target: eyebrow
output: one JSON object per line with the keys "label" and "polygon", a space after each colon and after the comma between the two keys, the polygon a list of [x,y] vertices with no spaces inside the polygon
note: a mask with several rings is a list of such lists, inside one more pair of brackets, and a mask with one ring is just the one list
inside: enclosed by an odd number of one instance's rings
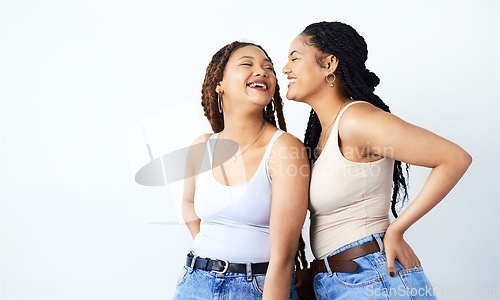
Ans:
{"label": "eyebrow", "polygon": [[301,54],[299,51],[295,50],[294,50],[290,52],[289,56],[291,56],[295,53]]}
{"label": "eyebrow", "polygon": [[[247,59],[256,59],[252,56],[243,56],[239,58],[238,59],[238,60]],[[271,62],[266,56],[265,61],[270,62]]]}

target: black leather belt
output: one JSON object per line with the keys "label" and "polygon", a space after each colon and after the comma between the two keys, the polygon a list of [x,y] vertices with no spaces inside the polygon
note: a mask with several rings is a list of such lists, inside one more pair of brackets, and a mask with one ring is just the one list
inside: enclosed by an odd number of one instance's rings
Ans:
{"label": "black leather belt", "polygon": [[[211,271],[216,273],[223,274],[227,272],[240,273],[247,274],[247,265],[244,263],[229,263],[228,261],[221,259],[213,259],[197,257],[193,268],[202,270]],[[251,266],[252,274],[261,275],[265,275],[267,271],[268,266],[268,262],[264,263],[252,263]],[[186,260],[186,266],[190,267],[193,259],[193,254],[189,253]]]}

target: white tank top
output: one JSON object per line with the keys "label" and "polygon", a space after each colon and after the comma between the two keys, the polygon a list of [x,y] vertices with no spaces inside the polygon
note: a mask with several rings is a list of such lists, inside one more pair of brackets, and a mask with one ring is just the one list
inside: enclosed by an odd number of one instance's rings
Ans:
{"label": "white tank top", "polygon": [[[246,184],[238,186],[226,186],[215,179],[211,168],[197,176],[194,200],[196,214],[201,219],[200,230],[194,241],[194,252],[201,257],[226,259],[230,262],[267,262],[270,258],[270,245],[269,230],[271,199],[271,180],[267,170],[272,147],[277,138],[285,132],[278,129],[268,144],[262,159],[254,175]],[[209,155],[204,155],[204,159],[208,159],[211,167],[212,165],[213,153],[219,133],[212,135],[208,141],[206,150]]]}
{"label": "white tank top", "polygon": [[394,160],[385,158],[372,162],[363,163],[350,161],[344,157],[340,150],[338,140],[338,124],[344,112],[352,105],[365,102],[359,101],[348,104],[340,113],[334,124],[328,140],[321,154],[312,167],[310,191],[310,216],[311,220],[310,231],[312,251],[316,259],[322,259],[338,248],[374,233],[384,232],[389,224],[389,209],[392,191],[392,183]]}

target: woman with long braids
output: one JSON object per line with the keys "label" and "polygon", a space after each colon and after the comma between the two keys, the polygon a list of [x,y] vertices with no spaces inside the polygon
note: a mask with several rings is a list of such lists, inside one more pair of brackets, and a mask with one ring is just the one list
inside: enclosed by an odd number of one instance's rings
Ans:
{"label": "woman with long braids", "polygon": [[[304,141],[312,165],[309,206],[311,223],[310,228],[311,246],[315,259],[310,266],[314,274],[314,291],[317,299],[396,299],[435,298],[432,287],[423,271],[420,261],[403,237],[408,228],[427,213],[443,199],[464,174],[471,163],[471,156],[459,146],[431,132],[406,122],[390,113],[389,107],[373,92],[380,79],[366,68],[367,46],[364,39],[351,26],[338,22],[318,22],[308,26],[291,42],[287,63],[283,70],[289,81],[286,97],[292,100],[307,103],[312,107]],[[424,166],[432,169],[421,191],[398,217],[395,204],[407,200],[407,186],[404,172],[408,165]],[[396,218],[391,224],[389,217],[390,209]]]}
{"label": "woman with long braids", "polygon": [[[214,55],[207,68],[202,90],[202,106],[214,133],[207,134],[196,139],[189,154],[182,211],[184,219],[194,240],[194,249],[187,255],[186,264],[177,284],[175,299],[296,299],[292,279],[299,239],[307,211],[310,168],[304,146],[301,141],[286,132],[279,89],[272,61],[262,47],[251,43],[234,42],[225,46]],[[280,129],[276,127],[275,113]]]}

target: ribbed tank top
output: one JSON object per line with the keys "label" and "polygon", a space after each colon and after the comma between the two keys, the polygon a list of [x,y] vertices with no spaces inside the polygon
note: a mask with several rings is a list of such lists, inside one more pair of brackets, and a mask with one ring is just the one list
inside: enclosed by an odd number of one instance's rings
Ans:
{"label": "ribbed tank top", "polygon": [[344,157],[340,149],[338,141],[338,125],[343,114],[349,107],[358,103],[367,103],[362,101],[356,101],[346,105],[339,114],[334,124],[329,137],[321,154],[312,167],[310,191],[310,202],[309,206],[311,222],[310,226],[311,246],[315,258],[322,259],[340,247],[372,234],[385,231],[389,224],[389,209],[392,190],[392,181],[394,160],[385,158],[372,162],[353,162]]}
{"label": "ribbed tank top", "polygon": [[[195,212],[201,220],[200,231],[194,241],[194,252],[201,257],[226,259],[231,262],[267,262],[270,258],[270,247],[269,228],[271,201],[271,181],[268,171],[269,159],[274,142],[285,132],[278,129],[273,136],[267,146],[264,154],[253,176],[246,184],[237,186],[228,186],[219,182],[214,178],[212,169],[202,173],[197,176],[194,200]],[[204,159],[208,159],[211,167],[214,149],[219,133],[212,135],[207,143],[207,149],[208,155],[204,155]]]}

